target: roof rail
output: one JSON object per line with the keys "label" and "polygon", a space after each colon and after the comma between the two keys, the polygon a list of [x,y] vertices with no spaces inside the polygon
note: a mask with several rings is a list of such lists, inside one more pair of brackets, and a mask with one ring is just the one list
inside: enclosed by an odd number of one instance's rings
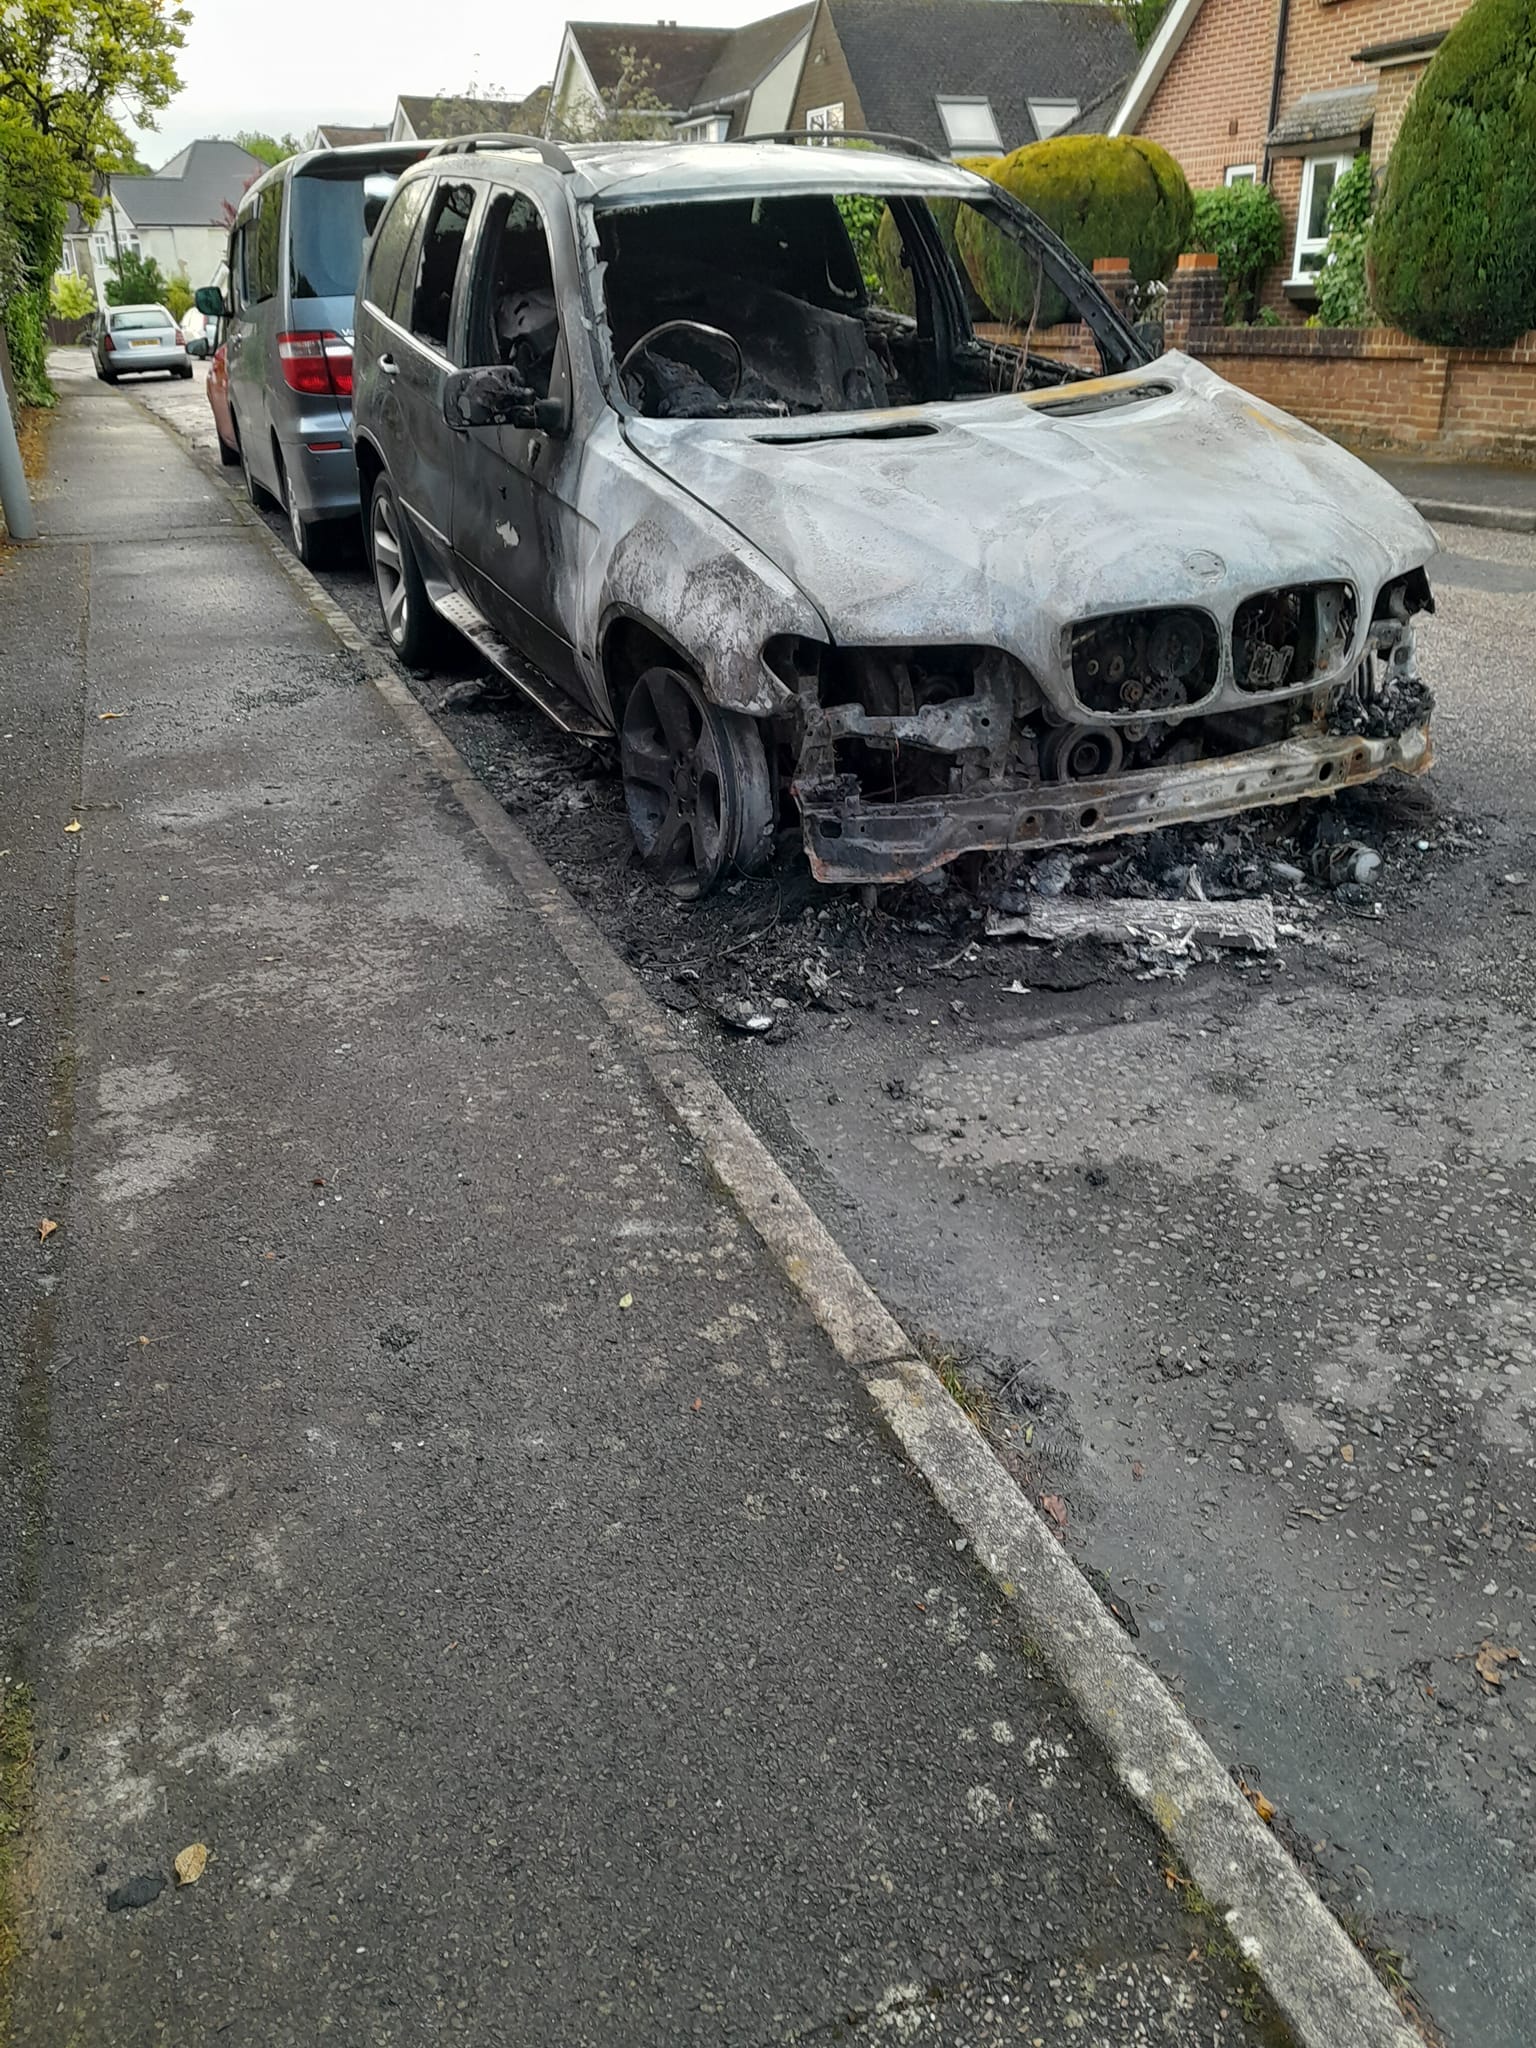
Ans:
{"label": "roof rail", "polygon": [[728,139],[737,143],[814,143],[822,145],[847,142],[867,142],[923,158],[953,168],[953,161],[916,139],[892,133],[857,129],[817,130],[778,130],[763,134],[748,134]]}
{"label": "roof rail", "polygon": [[564,174],[573,174],[575,167],[567,152],[558,144],[547,139],[525,134],[485,132],[459,137],[447,138],[437,142],[427,151],[428,157],[458,153],[474,153],[489,149],[533,150],[548,167]]}

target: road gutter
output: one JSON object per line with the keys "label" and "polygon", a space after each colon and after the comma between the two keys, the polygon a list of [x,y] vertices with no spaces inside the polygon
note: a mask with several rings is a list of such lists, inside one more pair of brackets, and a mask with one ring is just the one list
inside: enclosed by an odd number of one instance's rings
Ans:
{"label": "road gutter", "polygon": [[[696,1144],[712,1178],[743,1215],[843,1359],[859,1371],[878,1417],[1020,1617],[1022,1627],[1105,1751],[1116,1779],[1169,1845],[1214,1908],[1303,2048],[1423,2048],[1378,1978],[1161,1680],[1137,1653],[1041,1515],[1035,1510],[767,1147],[696,1056],[676,1043],[661,1010],[421,704],[288,548],[231,489],[238,516],[259,533],[314,611],[325,620],[514,881],[587,991],[643,1065],[673,1114]],[[173,423],[144,406],[169,435],[182,439]]]}

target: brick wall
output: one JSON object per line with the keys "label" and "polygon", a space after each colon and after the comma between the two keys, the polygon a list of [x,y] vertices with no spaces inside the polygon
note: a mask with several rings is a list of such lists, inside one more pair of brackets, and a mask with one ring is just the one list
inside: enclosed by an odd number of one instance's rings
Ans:
{"label": "brick wall", "polygon": [[808,110],[841,101],[844,107],[844,127],[851,129],[867,127],[856,87],[828,8],[823,0],[817,12],[807,44],[805,59],[787,125],[792,129],[804,129]]}
{"label": "brick wall", "polygon": [[[1276,30],[1277,0],[1205,0],[1137,127],[1137,132],[1171,151],[1196,189],[1221,185],[1228,165],[1261,164],[1267,130],[1272,61]],[[1317,0],[1294,0],[1294,5],[1315,5]],[[1361,0],[1344,0],[1349,7]]]}
{"label": "brick wall", "polygon": [[1194,329],[1180,338],[1170,317],[1169,346],[1181,346],[1231,382],[1343,440],[1451,457],[1536,461],[1536,330],[1505,350],[1437,349],[1390,329]]}

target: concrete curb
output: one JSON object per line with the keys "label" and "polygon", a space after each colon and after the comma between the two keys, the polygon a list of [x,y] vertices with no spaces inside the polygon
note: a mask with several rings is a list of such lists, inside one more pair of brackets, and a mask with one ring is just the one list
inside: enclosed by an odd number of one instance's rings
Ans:
{"label": "concrete curb", "polygon": [[1476,503],[1464,503],[1434,499],[1414,499],[1413,503],[1422,516],[1431,523],[1453,524],[1525,534],[1536,533],[1536,510]]}
{"label": "concrete curb", "polygon": [[1023,1627],[1104,1749],[1119,1783],[1169,1844],[1216,1909],[1303,2048],[1422,2048],[1383,1986],[1163,1683],[1135,1651],[1043,1518],[1033,1508],[811,1207],[697,1057],[676,1044],[657,1005],[430,716],[312,576],[252,510],[236,500],[237,511],[260,533],[313,608],[364,663],[368,680],[517,883],[578,978],[641,1061],[674,1115],[696,1143],[714,1179],[743,1214],[842,1357],[861,1372],[879,1418],[1021,1618]]}

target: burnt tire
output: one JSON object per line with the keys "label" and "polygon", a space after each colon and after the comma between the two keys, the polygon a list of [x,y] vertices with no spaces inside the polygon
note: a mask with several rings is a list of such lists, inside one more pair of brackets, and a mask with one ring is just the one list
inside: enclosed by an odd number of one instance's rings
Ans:
{"label": "burnt tire", "polygon": [[370,500],[367,528],[368,553],[387,637],[396,656],[408,667],[430,667],[442,645],[444,629],[429,601],[403,514],[387,474],[382,473],[376,478]]}
{"label": "burnt tire", "polygon": [[626,700],[620,738],[626,809],[640,857],[677,896],[690,901],[706,895],[731,873],[752,872],[765,864],[771,850],[775,820],[773,785],[761,731],[755,719],[710,703],[695,678],[682,668],[668,665],[649,668],[637,679]]}

